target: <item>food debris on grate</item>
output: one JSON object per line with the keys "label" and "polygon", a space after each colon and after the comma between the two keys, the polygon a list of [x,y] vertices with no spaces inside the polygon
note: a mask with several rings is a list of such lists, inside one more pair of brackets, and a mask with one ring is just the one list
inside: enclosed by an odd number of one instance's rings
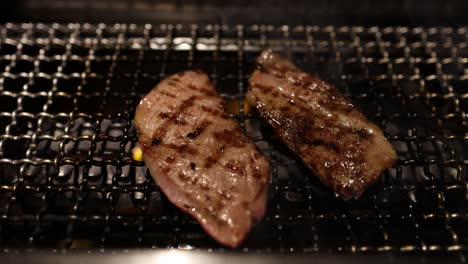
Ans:
{"label": "food debris on grate", "polygon": [[[141,248],[207,248],[225,250],[207,236],[197,223],[172,206],[154,183],[137,152],[137,138],[133,122],[134,110],[141,98],[165,76],[187,69],[200,69],[208,73],[226,102],[228,112],[238,121],[245,132],[271,161],[273,171],[266,214],[240,250],[258,252],[449,252],[463,261],[468,247],[468,219],[466,114],[468,107],[468,78],[467,27],[402,27],[232,26],[209,25],[205,26],[109,24],[7,24],[0,27],[0,244],[4,248],[68,248],[72,249]],[[398,160],[360,200],[346,202],[336,197],[299,162],[245,103],[247,81],[255,65],[254,59],[266,47],[285,53],[303,69],[335,84],[373,122],[381,128],[397,152]]]}

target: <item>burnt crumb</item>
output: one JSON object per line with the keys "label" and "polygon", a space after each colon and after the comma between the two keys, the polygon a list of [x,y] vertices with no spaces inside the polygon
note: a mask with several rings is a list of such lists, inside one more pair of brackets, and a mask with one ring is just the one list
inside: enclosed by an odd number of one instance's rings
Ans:
{"label": "burnt crumb", "polygon": [[194,132],[191,132],[187,134],[187,138],[192,139],[196,138],[199,134],[198,135],[197,131],[192,131]]}
{"label": "burnt crumb", "polygon": [[363,139],[369,139],[371,136],[370,132],[369,134],[365,129],[359,129],[361,130],[357,130],[355,133],[360,137]]}
{"label": "burnt crumb", "polygon": [[225,148],[225,145],[221,145],[221,146],[217,148],[217,152],[224,152]]}
{"label": "burnt crumb", "polygon": [[193,170],[197,169],[196,168],[196,164],[192,162],[190,164],[190,168]]}
{"label": "burnt crumb", "polygon": [[172,155],[166,157],[166,162],[169,163],[173,163],[175,161],[175,157]]}
{"label": "burnt crumb", "polygon": [[159,138],[153,138],[151,142],[152,147],[153,146],[157,145],[161,143],[161,139]]}
{"label": "burnt crumb", "polygon": [[211,123],[207,121],[203,121],[202,124],[197,127],[196,128],[195,130],[187,134],[187,138],[191,139],[195,139],[197,137],[201,134],[202,134],[205,129],[205,128]]}

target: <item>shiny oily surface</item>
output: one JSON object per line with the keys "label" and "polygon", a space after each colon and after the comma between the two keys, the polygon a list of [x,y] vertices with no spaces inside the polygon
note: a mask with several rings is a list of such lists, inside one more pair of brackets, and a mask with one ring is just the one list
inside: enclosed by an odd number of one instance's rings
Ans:
{"label": "shiny oily surface", "polygon": [[[176,248],[209,252],[231,251],[212,240],[197,223],[172,205],[154,182],[142,161],[133,159],[132,151],[138,144],[133,119],[135,109],[141,99],[163,78],[185,69],[201,69],[207,73],[228,105],[237,105],[228,113],[237,120],[245,133],[271,161],[272,171],[265,216],[235,253],[246,252],[263,256],[270,254],[301,254],[308,260],[321,260],[320,255],[341,254],[350,259],[353,255],[376,254],[382,261],[390,261],[400,254],[410,254],[421,261],[432,261],[432,255],[442,255],[452,262],[466,262],[468,220],[466,128],[468,64],[466,27],[344,27],[243,25],[237,26],[214,25],[50,24],[7,24],[0,25],[0,248],[8,254],[36,249],[100,252],[104,255],[138,248],[151,249]],[[380,127],[397,152],[398,160],[359,200],[346,202],[336,197],[294,157],[253,110],[245,107],[245,92],[258,55],[267,47],[283,52],[303,69],[335,84],[369,119]]]}
{"label": "shiny oily surface", "polygon": [[344,199],[358,199],[366,189],[376,182],[383,172],[394,164],[396,160],[396,152],[384,136],[380,128],[365,118],[350,101],[343,96],[334,85],[318,78],[312,73],[308,74],[298,69],[295,65],[280,54],[268,49],[261,53],[257,60],[259,68],[254,71],[249,81],[249,90],[247,98],[274,130],[277,136],[287,145],[289,149],[299,157],[321,181]]}
{"label": "shiny oily surface", "polygon": [[179,208],[195,218],[207,232],[211,236],[222,244],[232,247],[238,247],[252,227],[265,213],[267,185],[271,174],[269,162],[241,131],[237,122],[228,116],[224,109],[224,103],[206,74],[200,71],[185,71],[170,76],[163,80],[140,101],[135,113],[135,124],[145,163],[156,182],[169,199]]}

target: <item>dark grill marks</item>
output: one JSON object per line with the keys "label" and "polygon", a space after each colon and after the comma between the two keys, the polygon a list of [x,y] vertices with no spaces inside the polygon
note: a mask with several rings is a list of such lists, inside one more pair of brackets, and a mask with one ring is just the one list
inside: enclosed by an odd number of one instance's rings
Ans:
{"label": "dark grill marks", "polygon": [[202,105],[201,107],[200,105],[201,110],[207,113],[209,113],[215,116],[218,116],[222,114],[222,111],[218,109],[212,108]]}
{"label": "dark grill marks", "polygon": [[177,97],[173,94],[169,92],[163,90],[159,92],[161,93],[161,94],[166,96],[169,97],[173,98]]}
{"label": "dark grill marks", "polygon": [[223,119],[229,119],[229,117],[223,110],[214,108],[207,107],[202,105],[201,107],[200,107],[202,111],[212,114],[215,117],[221,117]]}
{"label": "dark grill marks", "polygon": [[192,90],[201,92],[203,95],[210,96],[215,96],[216,94],[216,92],[211,89],[209,89],[202,87],[197,87],[189,84],[187,87]]}
{"label": "dark grill marks", "polygon": [[216,139],[222,144],[227,146],[238,147],[243,147],[247,140],[238,133],[240,131],[228,130],[230,129],[225,129],[223,130],[214,132],[213,134]]}
{"label": "dark grill marks", "polygon": [[[261,218],[265,209],[266,195],[257,196],[258,192],[265,195],[270,171],[267,159],[259,154],[254,145],[243,135],[239,126],[235,120],[226,115],[223,99],[219,97],[206,74],[200,75],[192,71],[183,74],[173,75],[162,82],[143,99],[135,111],[135,124],[144,155],[145,162],[152,176],[170,201],[197,220],[211,236],[222,243],[233,247],[239,245],[253,224]],[[240,203],[245,203],[245,208],[241,207]]]}
{"label": "dark grill marks", "polygon": [[216,163],[218,159],[222,156],[225,150],[230,147],[235,147],[239,148],[244,147],[247,142],[245,137],[240,134],[240,129],[237,127],[231,130],[227,129],[213,132],[213,136],[217,139],[220,146],[216,150],[216,152],[205,160],[205,168],[209,168]]}
{"label": "dark grill marks", "polygon": [[172,113],[162,112],[160,114],[159,112],[159,117],[163,118],[161,119],[165,119],[167,120],[172,118],[173,116],[173,114]]}
{"label": "dark grill marks", "polygon": [[[360,145],[370,140],[373,136],[363,129],[358,130],[344,126],[325,116],[316,114],[308,109],[307,104],[302,98],[294,98],[285,93],[280,93],[282,97],[288,100],[288,104],[293,98],[296,103],[288,106],[280,106],[277,118],[272,116],[272,109],[268,110],[270,116],[266,118],[270,124],[277,129],[287,130],[292,139],[290,148],[297,149],[301,144],[305,144],[323,147],[335,153],[339,154],[347,151],[352,153],[352,156],[361,155]],[[320,104],[325,105],[330,109],[338,111],[348,107],[350,104],[338,95],[336,99],[333,103],[329,101],[321,101]],[[349,145],[343,144],[343,138],[349,138],[350,137],[359,143]],[[318,131],[323,134],[326,140],[313,138]],[[300,116],[300,113],[308,113],[308,116]],[[258,84],[254,83],[251,87],[258,88]],[[276,104],[273,101],[268,103],[270,106]],[[279,124],[272,122],[273,119],[278,121]],[[259,88],[259,92],[263,93],[265,91]],[[271,91],[270,94],[276,97]],[[300,110],[298,113],[293,110]],[[263,117],[265,113],[260,113]],[[297,88],[302,90],[302,87]],[[314,124],[317,121],[318,125]]]}
{"label": "dark grill marks", "polygon": [[340,152],[340,149],[336,143],[332,142],[326,142],[320,139],[315,139],[311,141],[305,141],[303,142],[307,143],[311,145],[318,146],[323,146],[335,152]]}
{"label": "dark grill marks", "polygon": [[335,86],[312,75],[303,72],[286,59],[270,51],[264,51],[257,60],[260,65],[260,69],[254,71],[249,81],[252,101],[261,116],[272,126],[280,140],[284,142],[290,150],[297,154],[312,171],[327,185],[346,199],[359,197],[367,187],[377,180],[382,171],[391,166],[396,159],[396,155],[392,147],[378,128],[364,117],[339,91]]}
{"label": "dark grill marks", "polygon": [[159,113],[159,117],[160,117],[165,120],[159,128],[159,132],[158,130],[154,133],[152,138],[161,138],[165,135],[171,124],[185,125],[186,121],[182,119],[182,114],[189,108],[194,105],[195,101],[200,97],[196,96],[190,96],[190,97],[183,101],[182,102],[178,108],[172,113],[164,112]]}
{"label": "dark grill marks", "polygon": [[160,142],[161,144],[161,139],[159,138],[153,138],[151,142],[151,145],[154,146],[159,144]]}
{"label": "dark grill marks", "polygon": [[185,153],[189,154],[194,155],[198,153],[197,149],[196,149],[193,147],[186,145],[185,145],[167,144],[163,145],[174,150],[179,154],[185,154]]}
{"label": "dark grill marks", "polygon": [[[284,72],[280,74],[277,72],[272,73],[267,71],[265,73],[273,74],[277,82],[285,82],[284,86],[290,84],[297,86],[298,92],[301,93],[305,93],[308,97],[312,96],[323,99],[316,100],[322,105],[326,105],[328,109],[338,111],[344,111],[348,112],[355,111],[354,106],[343,97],[339,93],[332,84],[307,74],[294,72]],[[303,102],[304,104],[308,103],[298,96],[292,96],[279,91],[273,87],[257,83],[253,83],[249,84],[254,87],[264,94],[268,95],[271,93],[273,97],[282,96],[291,100]],[[300,106],[303,110],[308,111],[306,107]],[[290,101],[290,105],[296,105]]]}
{"label": "dark grill marks", "polygon": [[183,101],[177,110],[176,113],[177,116],[181,115],[185,110],[194,105],[194,101],[200,97],[196,96],[192,96],[187,99]]}
{"label": "dark grill marks", "polygon": [[182,115],[177,116],[177,115],[173,113],[169,113],[163,112],[159,114],[159,117],[168,121],[167,123],[171,123],[171,122],[178,125],[185,125],[186,123],[186,121],[184,120]]}
{"label": "dark grill marks", "polygon": [[192,140],[196,138],[203,133],[207,126],[208,126],[212,123],[210,121],[204,120],[200,125],[195,128],[195,130],[187,134],[187,138],[192,139]]}
{"label": "dark grill marks", "polygon": [[[283,106],[279,109],[281,110],[281,108],[286,111],[288,111],[292,109],[293,108],[297,108],[301,110],[301,111],[305,113],[309,111],[308,108],[303,105],[307,103],[305,101],[300,98],[291,96],[287,94],[281,92],[277,92],[277,88],[272,92],[273,98],[278,98],[276,97],[280,96],[285,99],[288,104],[288,106]],[[255,89],[259,88],[259,84],[255,82],[251,81],[250,84]],[[269,96],[270,92],[265,92],[265,90],[259,89],[257,90],[264,94]],[[270,106],[275,104],[275,102],[269,100],[268,105]],[[265,87],[271,87],[269,86],[262,86]],[[294,103],[297,101],[299,103]]]}

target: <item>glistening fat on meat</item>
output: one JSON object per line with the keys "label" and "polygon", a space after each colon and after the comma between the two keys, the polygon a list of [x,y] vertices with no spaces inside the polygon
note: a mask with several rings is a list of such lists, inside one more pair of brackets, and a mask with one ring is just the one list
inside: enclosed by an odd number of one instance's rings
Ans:
{"label": "glistening fat on meat", "polygon": [[270,50],[265,50],[257,60],[259,68],[254,71],[250,79],[250,89],[247,95],[248,100],[275,131],[277,135],[324,183],[345,199],[356,198],[360,197],[364,191],[376,181],[384,170],[390,167],[396,160],[396,153],[379,128],[363,116],[333,85],[310,74],[301,71],[290,61]]}
{"label": "glistening fat on meat", "polygon": [[136,110],[135,123],[138,133],[139,143],[143,151],[144,160],[151,174],[171,202],[181,209],[195,218],[212,237],[221,243],[233,247],[238,246],[252,227],[263,215],[265,210],[266,192],[270,171],[268,160],[259,151],[242,133],[238,123],[224,112],[224,103],[205,73],[197,71],[187,71],[170,76],[160,83],[142,99]]}

